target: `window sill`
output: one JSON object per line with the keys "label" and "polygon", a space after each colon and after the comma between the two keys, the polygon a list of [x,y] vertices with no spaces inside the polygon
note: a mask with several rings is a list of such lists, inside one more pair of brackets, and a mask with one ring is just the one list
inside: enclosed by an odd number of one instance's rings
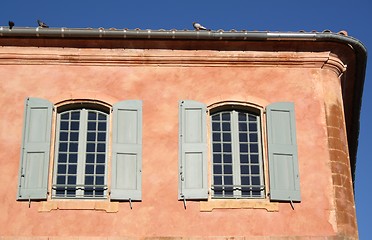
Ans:
{"label": "window sill", "polygon": [[49,212],[53,210],[90,210],[105,211],[108,213],[114,213],[118,212],[119,208],[119,203],[117,202],[103,201],[94,201],[72,200],[74,201],[66,200],[48,200],[50,201],[42,202],[40,207],[39,208],[39,212]]}
{"label": "window sill", "polygon": [[228,199],[209,199],[208,201],[204,202],[200,202],[200,211],[205,212],[210,212],[214,209],[265,209],[269,212],[278,212],[279,210],[279,203],[277,202],[270,202],[269,200],[261,199]]}

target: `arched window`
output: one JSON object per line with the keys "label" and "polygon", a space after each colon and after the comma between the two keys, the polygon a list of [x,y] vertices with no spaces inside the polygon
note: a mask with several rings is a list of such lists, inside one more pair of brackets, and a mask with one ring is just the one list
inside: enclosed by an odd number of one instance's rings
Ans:
{"label": "arched window", "polygon": [[57,114],[56,138],[55,161],[53,179],[53,197],[71,198],[88,197],[98,198],[107,196],[107,160],[108,120],[109,116],[108,113],[94,109],[79,108],[77,109],[63,111]]}
{"label": "arched window", "polygon": [[212,150],[213,154],[212,159],[212,198],[263,198],[265,195],[263,166],[262,159],[261,140],[261,122],[259,114],[238,109],[217,111],[211,114],[212,130]]}

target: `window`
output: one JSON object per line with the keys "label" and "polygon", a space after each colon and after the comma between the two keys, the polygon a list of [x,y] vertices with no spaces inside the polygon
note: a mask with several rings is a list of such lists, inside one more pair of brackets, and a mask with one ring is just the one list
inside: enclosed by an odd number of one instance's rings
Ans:
{"label": "window", "polygon": [[52,196],[58,198],[77,198],[82,197],[101,198],[107,196],[107,154],[108,122],[108,114],[104,112],[96,110],[83,108],[81,109],[71,110],[58,113],[57,120],[56,148],[54,174],[53,173],[54,180]]}
{"label": "window", "polygon": [[212,198],[260,198],[264,197],[264,181],[261,148],[261,127],[259,115],[239,110],[233,110],[231,111],[224,111],[215,113],[211,115],[212,127],[212,182]]}
{"label": "window", "polygon": [[[44,99],[34,98],[28,98],[25,103],[25,107],[22,149],[19,173],[19,183],[17,200],[47,200],[50,191],[53,198],[80,198],[97,199],[108,198],[112,201],[140,201],[142,196],[142,101],[136,100],[127,100],[116,103],[111,107],[107,104],[102,104],[97,101],[82,101],[78,103],[68,104],[56,107],[50,102]],[[50,158],[52,127],[53,123],[55,125],[56,133],[54,158]],[[52,183],[48,183],[49,175],[49,166],[53,162]],[[56,122],[52,123],[53,115],[53,109],[57,109]],[[111,175],[109,187],[107,181],[107,175]],[[111,129],[109,128],[110,119],[112,119]],[[111,154],[107,153],[111,148]]]}
{"label": "window", "polygon": [[[279,102],[268,105],[265,110],[266,126],[261,126],[260,114],[248,111],[243,107],[236,109],[226,108],[212,109],[210,114],[205,104],[200,102],[189,100],[182,100],[179,104],[179,176],[178,200],[192,199],[208,200],[210,196],[214,198],[264,198],[269,197],[271,201],[301,201],[298,164],[294,104],[290,102]],[[211,160],[208,154],[207,121],[211,121],[210,138]],[[268,181],[264,181],[263,161],[268,161]],[[266,146],[268,159],[263,158],[262,146]],[[267,137],[263,138],[262,132],[267,132]],[[267,182],[271,186],[267,189]],[[211,166],[211,172],[207,167]],[[268,140],[263,143],[262,139]]]}

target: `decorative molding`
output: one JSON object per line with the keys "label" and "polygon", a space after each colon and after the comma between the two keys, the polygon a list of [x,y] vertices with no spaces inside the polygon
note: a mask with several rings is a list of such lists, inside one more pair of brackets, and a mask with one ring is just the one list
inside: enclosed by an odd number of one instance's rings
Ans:
{"label": "decorative molding", "polygon": [[205,212],[209,212],[213,210],[214,209],[265,209],[269,212],[278,212],[279,210],[279,203],[277,202],[271,202],[267,200],[261,200],[253,199],[255,200],[248,199],[242,200],[234,199],[230,200],[220,199],[212,199],[214,200],[202,201],[200,203],[200,211]]}
{"label": "decorative molding", "polygon": [[92,210],[105,211],[108,213],[115,213],[119,211],[119,203],[117,202],[103,201],[94,201],[72,200],[68,200],[64,201],[60,200],[50,200],[45,202],[41,202],[41,204],[39,208],[39,212],[49,212],[53,210]]}
{"label": "decorative molding", "polygon": [[247,51],[222,51],[200,50],[189,51],[187,50],[154,50],[150,49],[144,50],[122,49],[81,49],[59,48],[38,48],[2,47],[0,53],[0,65],[71,65],[108,66],[167,66],[171,67],[176,66],[198,66],[219,67],[223,66],[236,67],[292,67],[319,68],[330,65],[334,62],[338,64],[341,62],[334,57],[330,57],[330,52],[269,52]]}

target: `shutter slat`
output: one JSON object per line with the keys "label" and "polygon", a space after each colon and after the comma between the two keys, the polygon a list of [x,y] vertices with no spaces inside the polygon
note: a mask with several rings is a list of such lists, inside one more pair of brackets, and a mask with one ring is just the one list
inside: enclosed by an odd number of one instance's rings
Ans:
{"label": "shutter slat", "polygon": [[280,201],[301,201],[298,163],[296,135],[294,104],[290,102],[281,102],[277,103],[273,103],[267,107],[267,124],[268,140],[269,162],[270,190],[270,199]]}
{"label": "shutter slat", "polygon": [[179,102],[179,124],[180,122],[179,131],[179,190],[178,199],[208,199],[207,173],[207,160],[206,125],[206,108],[205,104],[195,101],[185,100]]}
{"label": "shutter slat", "polygon": [[53,104],[46,100],[37,98],[27,98],[25,104],[25,111],[23,131],[23,137],[21,155],[19,177],[19,185],[17,199],[22,200],[47,199],[48,178],[50,155],[51,134],[52,114]]}
{"label": "shutter slat", "polygon": [[142,101],[138,100],[126,100],[115,104],[113,107],[112,150],[112,170],[111,174],[112,178],[111,185],[111,200],[131,200],[138,201],[142,199],[142,119]]}

